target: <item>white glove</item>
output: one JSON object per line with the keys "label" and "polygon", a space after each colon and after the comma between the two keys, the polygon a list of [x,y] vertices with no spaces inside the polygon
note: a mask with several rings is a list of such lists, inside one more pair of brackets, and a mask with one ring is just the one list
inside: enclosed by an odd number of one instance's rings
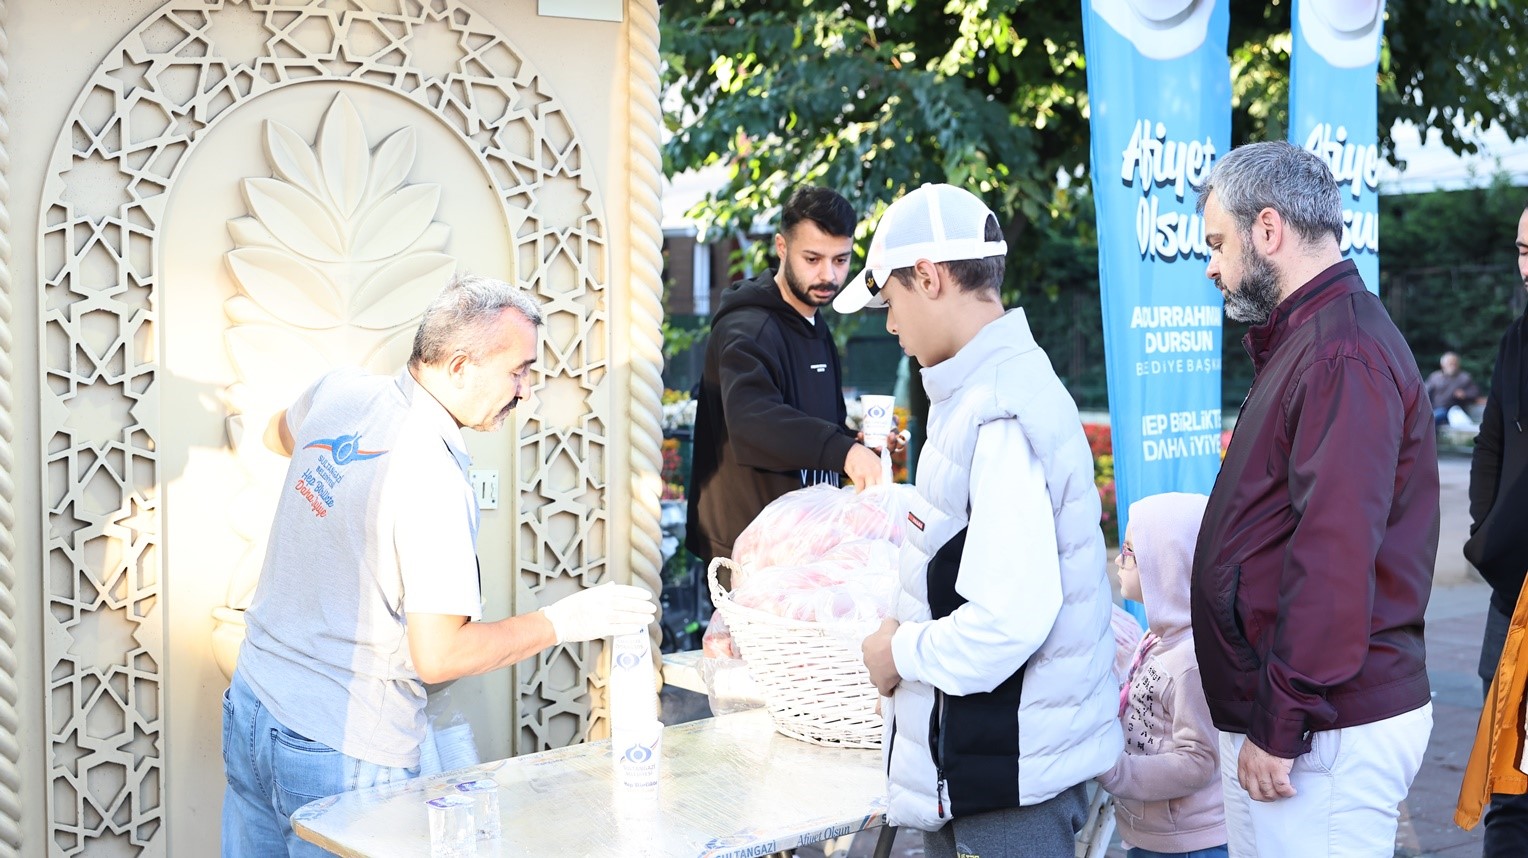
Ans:
{"label": "white glove", "polygon": [[610,583],[579,591],[541,609],[553,628],[558,643],[590,641],[615,635],[640,632],[655,619],[656,607],[650,592],[640,587]]}

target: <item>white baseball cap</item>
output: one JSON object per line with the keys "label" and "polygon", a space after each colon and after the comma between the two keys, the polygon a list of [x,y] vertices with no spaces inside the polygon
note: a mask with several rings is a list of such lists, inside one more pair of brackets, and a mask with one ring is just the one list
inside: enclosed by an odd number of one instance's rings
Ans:
{"label": "white baseball cap", "polygon": [[840,292],[831,305],[838,313],[852,313],[866,307],[883,307],[887,304],[880,294],[894,270],[913,266],[920,260],[939,262],[982,259],[1007,254],[1006,241],[985,241],[986,225],[993,214],[980,199],[965,189],[947,184],[925,184],[890,204],[882,215],[867,252],[865,266]]}

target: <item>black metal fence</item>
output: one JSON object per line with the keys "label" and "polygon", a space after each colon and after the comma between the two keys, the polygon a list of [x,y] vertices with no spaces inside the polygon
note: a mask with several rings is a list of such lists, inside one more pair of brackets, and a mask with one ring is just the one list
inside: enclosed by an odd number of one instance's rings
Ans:
{"label": "black metal fence", "polygon": [[1388,274],[1381,271],[1379,295],[1413,350],[1424,376],[1437,368],[1440,356],[1448,350],[1460,354],[1461,364],[1485,390],[1492,372],[1496,349],[1506,326],[1528,306],[1528,292],[1510,271],[1495,265],[1416,268]]}

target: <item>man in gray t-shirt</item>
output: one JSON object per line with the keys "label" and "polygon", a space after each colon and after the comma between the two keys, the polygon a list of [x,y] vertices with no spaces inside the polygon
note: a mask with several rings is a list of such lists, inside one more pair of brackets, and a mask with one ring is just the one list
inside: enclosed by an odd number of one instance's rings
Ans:
{"label": "man in gray t-shirt", "polygon": [[538,347],[539,308],[523,291],[495,279],[463,277],[453,280],[425,312],[407,368],[392,377],[342,369],[323,376],[273,421],[266,442],[291,460],[274,519],[261,578],[246,617],[248,631],[224,705],[223,744],[228,787],[223,807],[223,856],[326,855],[293,835],[288,817],[304,803],[340,792],[417,775],[425,725],[425,683],[439,683],[512,665],[556,643],[593,640],[643,627],[654,618],[652,595],[637,586],[609,585],[583,590],[534,613],[483,623],[475,549],[479,513],[467,476],[468,458],[461,430],[496,431],[521,399]]}

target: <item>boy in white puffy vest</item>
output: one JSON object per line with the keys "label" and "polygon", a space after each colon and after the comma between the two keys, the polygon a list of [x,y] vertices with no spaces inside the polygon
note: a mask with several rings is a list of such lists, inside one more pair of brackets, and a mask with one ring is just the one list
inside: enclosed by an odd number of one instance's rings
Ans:
{"label": "boy in white puffy vest", "polygon": [[862,645],[871,677],[885,697],[889,824],[923,830],[928,856],[1070,856],[1087,807],[1085,782],[1111,767],[1122,747],[1110,625],[1111,601],[1091,454],[1074,404],[1031,334],[1023,310],[1004,311],[999,295],[1007,250],[997,218],[975,195],[950,185],[925,185],[891,204],[879,222],[862,271],[833,303],[841,313],[872,306],[887,308],[887,328],[920,366],[931,405],[901,557],[901,592],[894,616]]}

